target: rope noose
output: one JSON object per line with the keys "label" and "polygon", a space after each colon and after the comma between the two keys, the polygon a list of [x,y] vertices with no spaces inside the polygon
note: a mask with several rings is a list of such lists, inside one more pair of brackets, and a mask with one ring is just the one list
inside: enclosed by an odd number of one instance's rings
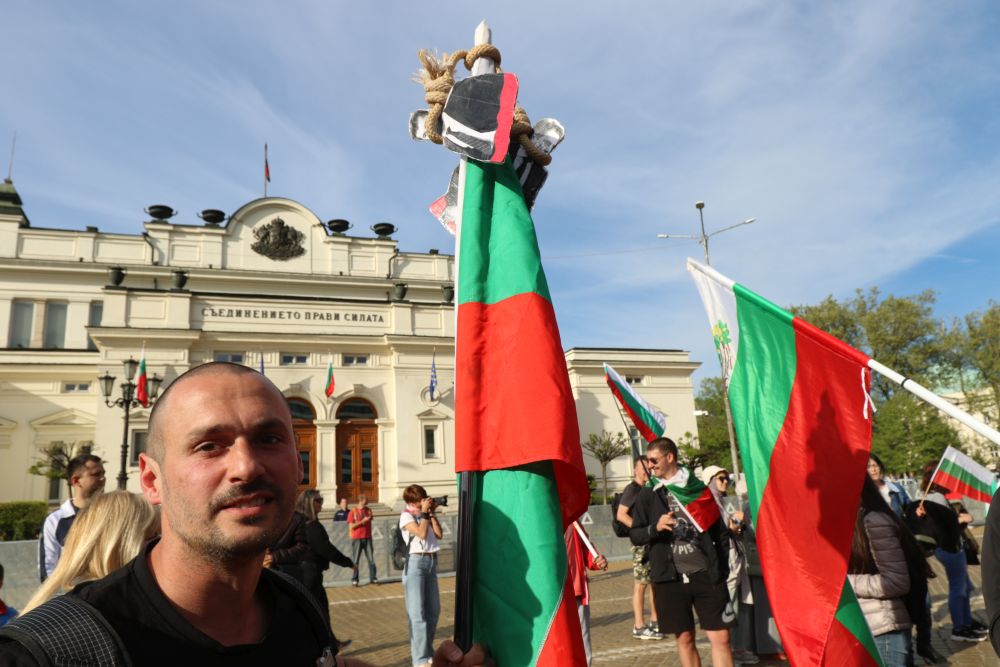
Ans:
{"label": "rope noose", "polygon": [[[428,139],[437,144],[443,144],[443,137],[436,129],[449,94],[455,82],[454,71],[458,62],[462,61],[467,70],[471,70],[475,62],[482,57],[492,59],[495,64],[495,72],[500,73],[501,55],[496,46],[489,44],[478,45],[467,51],[458,51],[450,55],[442,54],[440,60],[426,50],[419,51],[418,56],[425,69],[419,75],[419,81],[423,84],[425,91],[425,100],[429,107],[429,112],[425,120],[425,131]],[[528,116],[524,109],[519,105],[514,108],[514,118],[510,133],[511,139],[517,141],[535,163],[545,166],[551,163],[551,155],[546,153],[533,144],[530,139],[534,132]]]}

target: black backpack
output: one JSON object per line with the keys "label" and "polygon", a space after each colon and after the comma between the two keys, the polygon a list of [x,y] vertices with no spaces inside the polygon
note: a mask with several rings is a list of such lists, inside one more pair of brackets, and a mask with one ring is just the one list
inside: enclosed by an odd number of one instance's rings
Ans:
{"label": "black backpack", "polygon": [[408,559],[409,551],[409,541],[404,538],[402,532],[398,526],[392,529],[392,558],[393,564],[397,570],[404,570]]}
{"label": "black backpack", "polygon": [[613,530],[616,536],[622,538],[629,537],[629,527],[617,520],[618,509],[620,505],[621,498],[623,494],[620,492],[614,495],[611,505],[611,518]]}

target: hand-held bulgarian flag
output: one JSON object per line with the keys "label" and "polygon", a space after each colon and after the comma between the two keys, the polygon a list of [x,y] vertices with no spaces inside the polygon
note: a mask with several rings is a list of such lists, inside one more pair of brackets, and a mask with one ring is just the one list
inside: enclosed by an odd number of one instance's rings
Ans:
{"label": "hand-held bulgarian flag", "polygon": [[867,389],[870,382],[867,356],[690,258],[687,262],[708,314],[727,387],[748,485],[762,567],[769,596],[784,647],[794,666],[882,665],[871,635],[846,576],[855,520],[871,444]]}
{"label": "hand-held bulgarian flag", "polygon": [[332,359],[332,354],[330,354],[328,358],[328,365],[324,393],[327,398],[331,397],[335,389],[335,382]]}
{"label": "hand-held bulgarian flag", "polygon": [[586,509],[589,498],[574,400],[552,303],[541,263],[534,227],[511,163],[491,164],[463,160],[459,179],[458,274],[455,401],[456,470],[472,472],[472,639],[486,645],[499,666],[585,665],[581,631],[572,587],[567,587],[567,557],[563,530]]}
{"label": "hand-held bulgarian flag", "polygon": [[665,487],[679,502],[687,515],[699,532],[703,532],[713,525],[721,516],[719,507],[707,486],[700,481],[689,469],[680,465],[677,472],[670,479],[659,480],[654,488]]}
{"label": "hand-held bulgarian flag", "polygon": [[136,388],[136,400],[145,408],[149,406],[148,380],[146,366],[144,346],[143,346],[140,357],[139,363],[134,381]]}
{"label": "hand-held bulgarian flag", "polygon": [[969,498],[983,502],[990,503],[998,488],[998,481],[996,476],[986,468],[955,448],[950,446],[945,450],[931,481],[955,493],[959,493]]}
{"label": "hand-held bulgarian flag", "polygon": [[638,394],[609,364],[605,363],[604,368],[606,375],[606,381],[616,399],[631,419],[639,432],[648,443],[662,436],[666,429],[666,419],[662,412],[658,411],[641,398]]}

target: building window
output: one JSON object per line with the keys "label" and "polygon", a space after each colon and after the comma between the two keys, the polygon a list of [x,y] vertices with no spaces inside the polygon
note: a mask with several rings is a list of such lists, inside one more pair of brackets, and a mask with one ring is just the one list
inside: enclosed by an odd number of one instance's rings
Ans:
{"label": "building window", "polygon": [[227,362],[239,364],[244,364],[245,354],[242,352],[215,352],[212,359],[217,362]]}
{"label": "building window", "polygon": [[351,354],[344,354],[342,358],[342,366],[367,366],[368,364],[369,355]]}
{"label": "building window", "polygon": [[280,353],[280,365],[305,365],[308,361],[308,354],[292,353]]}
{"label": "building window", "polygon": [[428,459],[434,459],[438,458],[438,450],[437,439],[438,427],[436,426],[425,425],[423,430],[424,432],[424,456]]}
{"label": "building window", "polygon": [[132,466],[139,466],[139,454],[146,452],[147,444],[147,431],[133,431],[132,434],[131,453],[130,454]]}
{"label": "building window", "polygon": [[643,381],[643,376],[633,376],[625,375],[625,381],[630,385],[641,385]]}
{"label": "building window", "polygon": [[13,348],[26,348],[30,347],[33,316],[34,312],[34,303],[30,301],[14,301],[12,304],[11,319],[9,333],[8,347]]}
{"label": "building window", "polygon": [[81,382],[77,383],[63,383],[62,388],[62,393],[88,393],[90,390],[91,383],[87,382]]}
{"label": "building window", "polygon": [[48,486],[48,498],[50,502],[60,500],[60,495],[62,488],[63,478],[50,478]]}
{"label": "building window", "polygon": [[65,339],[67,308],[66,302],[47,302],[45,306],[45,319],[44,326],[43,347],[47,349],[61,349],[65,347]]}
{"label": "building window", "polygon": [[[89,303],[88,323],[88,327],[100,327],[103,315],[103,302],[97,301]],[[87,350],[96,351],[97,349],[96,345],[90,336],[88,334]]]}

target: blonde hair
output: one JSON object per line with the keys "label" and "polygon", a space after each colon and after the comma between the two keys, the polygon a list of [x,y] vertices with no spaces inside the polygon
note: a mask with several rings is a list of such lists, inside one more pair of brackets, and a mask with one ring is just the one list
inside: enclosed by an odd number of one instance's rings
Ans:
{"label": "blonde hair", "polygon": [[298,496],[295,509],[306,516],[310,520],[318,520],[318,513],[313,502],[314,499],[321,497],[321,493],[315,489],[306,489]]}
{"label": "blonde hair", "polygon": [[160,525],[158,512],[144,497],[124,491],[113,491],[98,495],[78,514],[71,527],[57,567],[33,595],[22,612],[27,612],[56,595],[70,590],[78,583],[102,578],[122,567],[138,555],[144,542],[158,534]]}

